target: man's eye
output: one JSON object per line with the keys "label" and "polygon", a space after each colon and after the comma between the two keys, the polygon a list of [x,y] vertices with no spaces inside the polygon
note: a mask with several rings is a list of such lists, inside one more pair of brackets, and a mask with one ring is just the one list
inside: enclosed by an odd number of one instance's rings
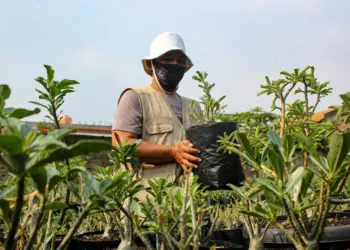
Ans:
{"label": "man's eye", "polygon": [[178,61],[177,63],[182,66],[186,66],[186,61]]}
{"label": "man's eye", "polygon": [[172,61],[172,59],[163,59],[162,58],[161,63],[171,63]]}

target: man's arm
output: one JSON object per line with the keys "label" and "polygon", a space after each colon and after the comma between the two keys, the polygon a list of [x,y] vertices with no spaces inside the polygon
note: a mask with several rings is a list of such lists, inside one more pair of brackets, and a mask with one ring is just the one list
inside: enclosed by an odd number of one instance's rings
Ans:
{"label": "man's arm", "polygon": [[[199,153],[199,150],[195,149],[192,144],[188,141],[183,141],[174,146],[157,144],[153,144],[143,141],[138,147],[138,155],[141,162],[154,164],[175,161],[179,163],[187,173],[191,168],[198,168],[194,163],[200,162],[199,158],[192,155]],[[112,133],[112,143],[114,147],[118,145],[116,138],[117,134],[123,144],[126,140],[130,143],[134,143],[139,139],[139,135],[132,133],[123,131],[114,130]]]}
{"label": "man's arm", "polygon": [[[139,157],[142,162],[152,163],[156,163],[174,161],[173,157],[171,155],[171,151],[172,147],[168,145],[166,145],[152,144],[145,141],[144,141],[139,145],[138,149],[139,153]],[[112,133],[112,142],[113,146],[118,146],[115,133],[118,135],[122,143],[124,143],[127,139],[128,143],[132,143],[136,142],[139,138],[137,134],[129,132],[114,130]]]}
{"label": "man's arm", "polygon": [[[133,143],[140,138],[143,124],[142,120],[143,118],[140,104],[137,95],[132,89],[124,93],[120,100],[114,119],[112,131],[112,144],[117,147],[117,142],[115,136],[116,132],[122,142],[128,140],[129,143]],[[175,161],[179,163],[187,172],[189,168],[193,168],[197,167],[194,163],[201,161],[199,158],[192,155],[200,152],[196,149],[194,149],[192,144],[188,141],[183,141],[174,146],[154,144],[144,141],[138,146],[139,157],[141,162],[150,163],[158,163]]]}

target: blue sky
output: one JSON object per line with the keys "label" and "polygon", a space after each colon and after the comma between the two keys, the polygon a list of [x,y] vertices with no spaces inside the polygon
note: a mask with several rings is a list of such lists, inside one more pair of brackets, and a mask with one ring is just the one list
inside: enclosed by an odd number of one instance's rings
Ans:
{"label": "blue sky", "polygon": [[[69,78],[77,80],[81,83],[76,88],[76,92],[68,96],[63,107],[64,113],[72,116],[73,122],[111,124],[118,98],[122,90],[128,87],[148,84],[150,80],[143,70],[141,64],[142,57],[148,55],[149,44],[157,34],[166,31],[177,32],[184,38],[188,53],[195,65],[187,74],[181,83],[180,94],[197,99],[201,94],[196,84],[191,78],[197,69],[209,72],[208,80],[216,83],[215,96],[227,95],[228,112],[245,111],[257,106],[269,109],[271,100],[269,97],[257,97],[259,86],[267,75],[275,79],[283,69],[289,71],[309,65],[316,66],[316,74],[320,81],[331,81],[331,85],[334,89],[333,94],[321,103],[320,110],[339,102],[339,94],[350,90],[350,1],[340,0],[336,1],[308,0],[281,1],[275,0],[218,0],[168,1],[154,0],[150,1],[64,0],[0,0],[0,82],[9,84],[12,90],[12,95],[7,106],[22,107],[35,107],[27,102],[38,99],[34,88],[39,86],[33,78],[46,74],[42,64],[51,64],[55,70],[57,79]],[[44,113],[30,119],[40,120],[44,118]]]}

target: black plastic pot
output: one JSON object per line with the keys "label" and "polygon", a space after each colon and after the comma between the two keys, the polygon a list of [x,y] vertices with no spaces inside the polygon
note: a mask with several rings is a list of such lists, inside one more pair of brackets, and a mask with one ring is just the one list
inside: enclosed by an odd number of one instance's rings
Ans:
{"label": "black plastic pot", "polygon": [[233,184],[239,186],[241,182],[245,179],[239,156],[235,154],[230,154],[222,152],[217,152],[217,150],[220,145],[218,142],[218,136],[224,136],[225,133],[229,134],[237,130],[237,124],[230,122],[220,122],[220,123],[200,125],[192,127],[186,130],[186,138],[192,142],[195,148],[199,149],[201,151],[199,155],[201,161],[196,169],[193,169],[193,173],[199,176],[199,183],[208,187],[209,190],[228,190],[227,184]]}
{"label": "black plastic pot", "polygon": [[[66,235],[58,234],[60,235],[56,235],[55,242],[55,248],[57,248],[60,244]],[[73,236],[68,244],[67,249],[68,250],[72,250],[76,249],[76,246],[74,237]]]}
{"label": "black plastic pot", "polygon": [[214,241],[210,241],[205,245],[199,247],[199,250],[212,250],[216,249],[223,250],[231,250],[240,249],[244,249],[244,247],[243,245],[239,245],[229,242],[225,241],[213,240]]}
{"label": "black plastic pot", "polygon": [[75,248],[73,249],[80,250],[102,250],[116,248],[118,247],[120,243],[120,239],[110,240],[100,239],[102,240],[86,239],[82,238],[85,236],[92,236],[96,235],[102,237],[103,233],[103,231],[96,231],[94,232],[90,232],[81,234],[74,237],[74,242]]}
{"label": "black plastic pot", "polygon": [[[150,242],[152,246],[152,247],[156,248],[157,240],[157,233],[147,233],[146,235]],[[147,249],[145,245],[139,237],[136,237],[134,243],[135,241],[135,243],[137,250],[147,250]]]}
{"label": "black plastic pot", "polygon": [[[350,245],[350,225],[345,225],[343,226],[325,227],[320,240],[320,248],[325,250],[330,249],[347,249]],[[263,240],[264,246],[267,249],[295,249],[292,243],[280,229],[276,228],[269,228],[267,231]],[[249,246],[249,237],[244,227],[242,233],[245,244],[244,244],[247,250]],[[346,212],[340,212],[336,213],[329,213],[328,217],[342,216],[346,216],[350,219],[350,213]],[[282,221],[287,219],[287,216],[279,216],[278,219]],[[288,231],[293,232],[292,229],[287,229]]]}
{"label": "black plastic pot", "polygon": [[243,227],[233,227],[233,228],[225,230],[217,230],[213,232],[213,239],[215,240],[219,240],[226,241],[239,245],[243,245],[242,228]]}

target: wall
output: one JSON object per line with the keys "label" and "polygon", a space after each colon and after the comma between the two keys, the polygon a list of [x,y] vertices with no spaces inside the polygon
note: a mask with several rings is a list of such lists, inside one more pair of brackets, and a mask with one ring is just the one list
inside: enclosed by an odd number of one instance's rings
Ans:
{"label": "wall", "polygon": [[[82,156],[82,159],[87,161],[87,165],[86,166],[89,170],[93,170],[97,167],[100,166],[105,166],[109,165],[109,159],[108,155],[109,151],[108,152],[94,153],[89,154],[84,156]],[[86,135],[72,134],[65,137],[66,144],[71,145],[81,140],[104,140],[108,142],[111,142],[111,136],[107,136],[99,135],[100,136]]]}

